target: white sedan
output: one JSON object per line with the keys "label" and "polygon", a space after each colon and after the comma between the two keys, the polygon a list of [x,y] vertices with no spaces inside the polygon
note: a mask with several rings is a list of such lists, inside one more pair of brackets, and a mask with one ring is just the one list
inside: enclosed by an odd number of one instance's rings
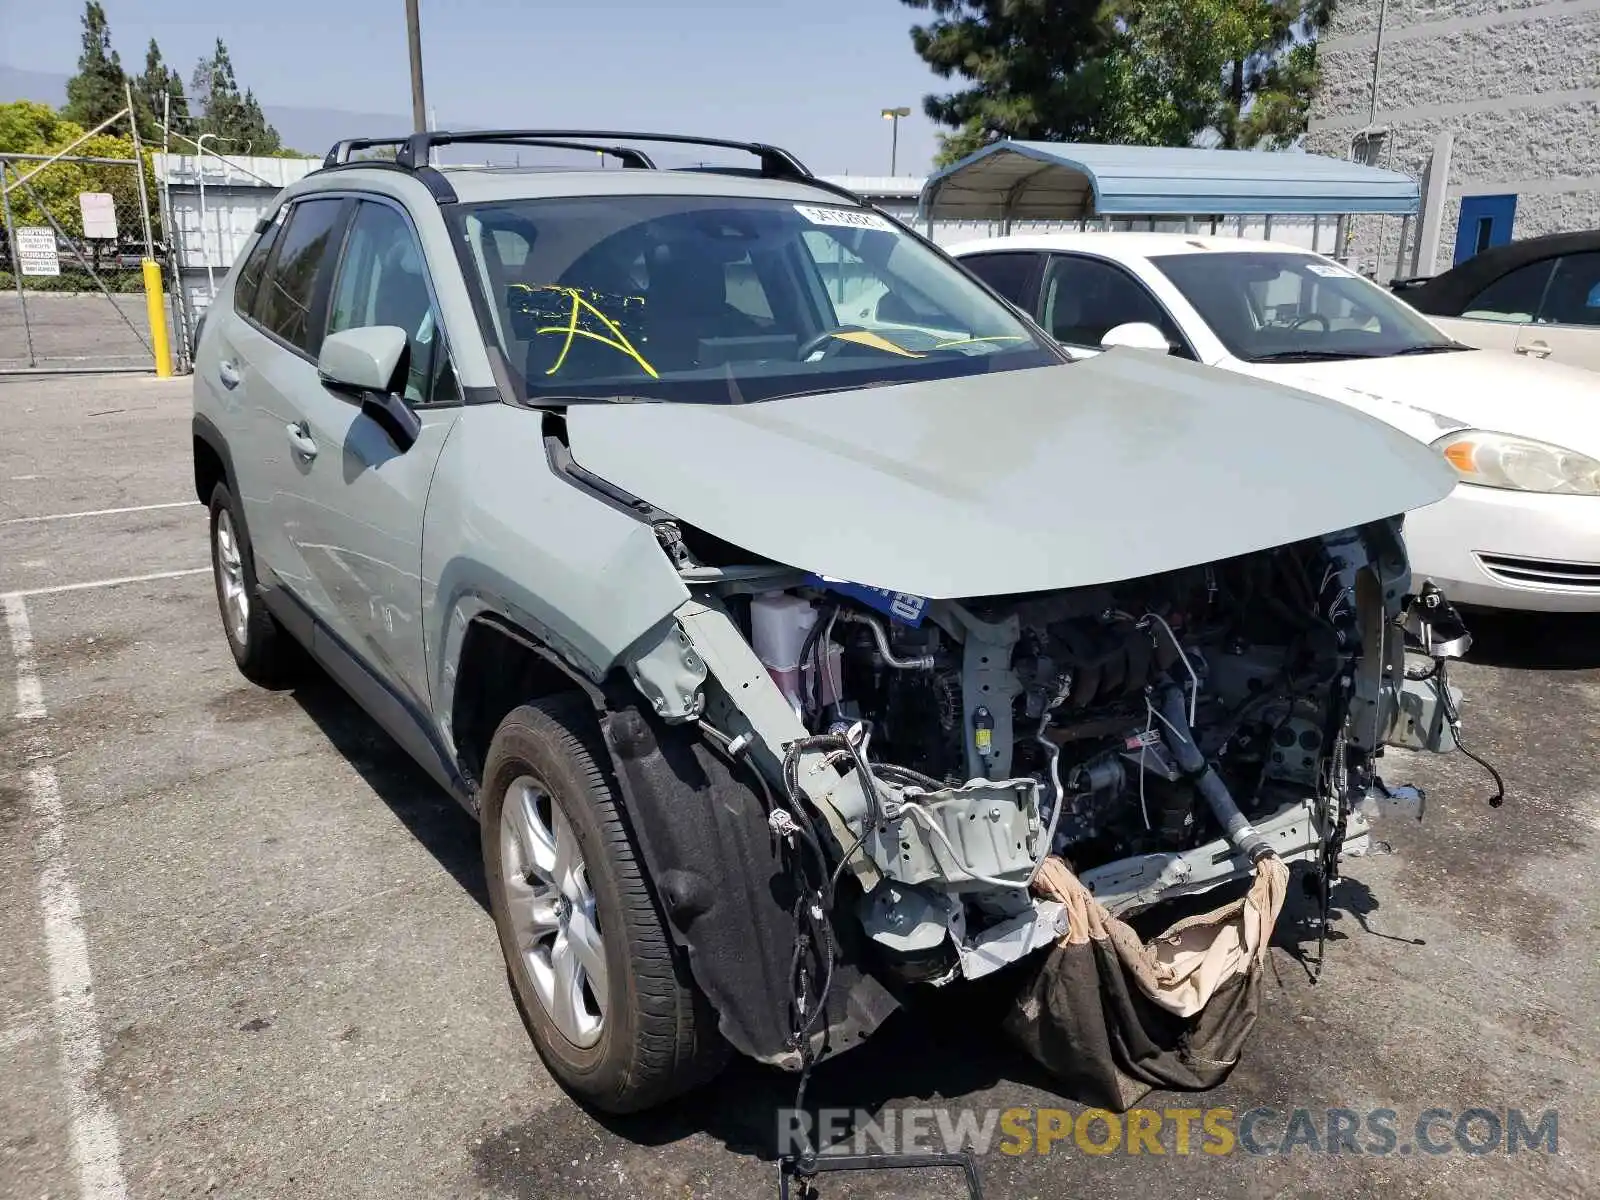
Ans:
{"label": "white sedan", "polygon": [[[1020,235],[964,244],[950,250],[970,269],[1033,316],[1075,356],[1120,346],[1171,354],[1310,391],[1369,413],[1437,448],[1457,470],[1462,481],[1445,500],[1408,516],[1405,531],[1416,575],[1431,578],[1461,604],[1525,610],[1600,612],[1600,378],[1594,372],[1463,346],[1393,295],[1326,258],[1285,244],[1232,238],[1149,233]],[[1307,471],[1341,471],[1360,481],[1362,463],[1321,460],[1319,446],[1285,446],[1285,453],[1303,455]]]}

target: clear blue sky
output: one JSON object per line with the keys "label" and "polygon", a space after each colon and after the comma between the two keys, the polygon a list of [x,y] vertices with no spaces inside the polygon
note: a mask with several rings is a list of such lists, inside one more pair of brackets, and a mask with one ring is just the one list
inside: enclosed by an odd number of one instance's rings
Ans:
{"label": "clear blue sky", "polygon": [[[452,123],[635,128],[766,140],[790,148],[819,173],[888,174],[891,132],[879,109],[906,104],[914,113],[900,123],[900,172],[925,172],[935,147],[934,132],[919,108],[923,94],[944,88],[910,48],[909,27],[926,14],[886,0],[421,0],[427,99],[443,127]],[[241,85],[253,88],[264,104],[396,114],[410,113],[403,0],[103,0],[124,67],[138,71],[151,35],[187,80],[195,62],[220,35],[228,44]],[[80,47],[81,0],[0,0],[0,61],[14,68],[70,75]]]}

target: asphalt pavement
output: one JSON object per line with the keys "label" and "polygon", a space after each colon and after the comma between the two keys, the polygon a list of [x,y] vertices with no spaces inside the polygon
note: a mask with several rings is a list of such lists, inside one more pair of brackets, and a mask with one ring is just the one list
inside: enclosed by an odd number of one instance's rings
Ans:
{"label": "asphalt pavement", "polygon": [[[775,1195],[776,1110],[791,1098],[793,1079],[746,1063],[660,1115],[599,1119],[573,1104],[544,1072],[512,1005],[485,900],[475,825],[333,686],[315,676],[288,691],[260,691],[237,674],[222,638],[207,561],[204,512],[192,495],[187,382],[86,377],[0,382],[0,871],[0,1197],[737,1197]],[[1504,771],[1511,798],[1492,810],[1485,774],[1465,757],[1390,756],[1385,777],[1427,787],[1426,819],[1380,824],[1385,851],[1347,862],[1322,978],[1313,983],[1311,907],[1295,888],[1274,940],[1260,1021],[1244,1060],[1222,1088],[1204,1095],[1153,1094],[1146,1108],[1272,1110],[1269,1141],[1282,1142],[1293,1111],[1395,1109],[1407,1154],[1297,1147],[1278,1153],[1088,1153],[1069,1138],[1048,1154],[991,1152],[981,1162],[989,1197],[1575,1197],[1600,1194],[1600,871],[1600,622],[1543,618],[1478,622],[1475,656],[1457,668],[1470,745]],[[819,1071],[814,1101],[884,1119],[916,1110],[1078,1109],[1000,1035],[991,998],[952,991],[892,1020],[872,1041]],[[1556,1114],[1557,1148],[1420,1151],[1406,1134],[1424,1111]],[[829,1180],[824,1196],[961,1196],[950,1173]]]}
{"label": "asphalt pavement", "polygon": [[144,292],[109,294],[97,292],[71,293],[27,292],[20,300],[14,289],[0,289],[0,369],[18,369],[30,366],[79,370],[148,369],[153,358]]}

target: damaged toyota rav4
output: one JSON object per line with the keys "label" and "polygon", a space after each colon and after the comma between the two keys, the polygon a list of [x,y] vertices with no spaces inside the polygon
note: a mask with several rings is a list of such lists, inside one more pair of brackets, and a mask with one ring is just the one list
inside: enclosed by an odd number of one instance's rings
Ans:
{"label": "damaged toyota rav4", "polygon": [[[228,644],[246,676],[267,682],[308,653],[480,820],[488,890],[516,1001],[550,1071],[583,1101],[616,1112],[654,1106],[710,1076],[732,1051],[795,1070],[853,1046],[926,988],[959,987],[1045,950],[1064,930],[1063,906],[1032,887],[1048,855],[1063,860],[1109,913],[1123,915],[1249,878],[1261,858],[1307,863],[1325,879],[1368,832],[1359,801],[1384,790],[1375,770],[1385,742],[1439,748],[1454,718],[1448,686],[1406,677],[1401,624],[1413,595],[1401,516],[1447,495],[1455,475],[1433,451],[1354,410],[1282,387],[1130,350],[1072,364],[1034,325],[913,233],[768,146],[706,143],[757,155],[757,169],[664,170],[634,144],[675,139],[518,131],[416,135],[383,162],[350,157],[368,143],[341,143],[323,168],[285,191],[209,309],[195,354],[195,486],[209,507],[217,593]],[[629,170],[532,171],[436,167],[440,146],[463,140],[604,150]]]}

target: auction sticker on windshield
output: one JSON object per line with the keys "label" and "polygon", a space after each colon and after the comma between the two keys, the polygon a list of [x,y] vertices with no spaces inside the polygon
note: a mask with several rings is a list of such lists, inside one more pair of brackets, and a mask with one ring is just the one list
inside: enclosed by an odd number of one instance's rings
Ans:
{"label": "auction sticker on windshield", "polygon": [[1314,263],[1306,265],[1309,271],[1319,276],[1332,278],[1351,277],[1352,273],[1341,267],[1324,264]]}
{"label": "auction sticker on windshield", "polygon": [[888,220],[877,214],[864,210],[797,204],[793,207],[803,218],[816,225],[892,231],[893,227]]}

